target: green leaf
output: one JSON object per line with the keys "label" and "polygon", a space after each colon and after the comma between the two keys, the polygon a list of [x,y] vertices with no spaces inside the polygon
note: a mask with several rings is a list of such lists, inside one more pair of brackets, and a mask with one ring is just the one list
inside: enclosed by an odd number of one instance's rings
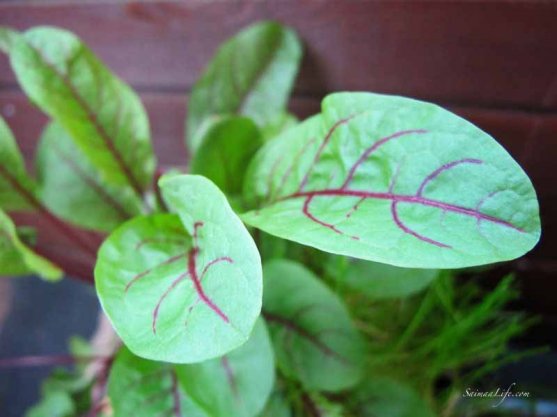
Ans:
{"label": "green leaf", "polygon": [[269,326],[274,344],[278,366],[285,375],[299,379],[306,388],[327,391],[337,391],[351,387],[362,378],[364,345],[363,341],[351,320],[346,308],[340,299],[308,270],[299,264],[284,260],[274,260],[264,265],[264,316]]}
{"label": "green leaf", "polygon": [[176,369],[171,365],[142,359],[132,354],[128,349],[122,348],[118,354],[110,373],[108,384],[108,393],[113,409],[115,417],[123,417],[127,416],[142,417],[164,416],[171,417],[210,417],[194,403],[181,386]]}
{"label": "green leaf", "polygon": [[257,209],[243,215],[244,221],[269,233],[329,252],[405,267],[430,268],[457,268],[503,261],[519,257],[535,245],[540,235],[538,205],[532,184],[520,167],[493,138],[463,119],[435,105],[400,97],[361,93],[340,93],[327,96],[322,105],[322,112],[266,144],[253,160],[246,179],[246,197]]}
{"label": "green leaf", "polygon": [[7,27],[0,26],[0,51],[8,54],[10,50],[13,43],[20,34],[17,32]]}
{"label": "green leaf", "polygon": [[360,417],[435,417],[434,413],[414,389],[399,381],[386,377],[378,376],[367,380],[360,390],[356,393],[358,404],[358,410],[356,415]]}
{"label": "green leaf", "polygon": [[37,27],[28,31],[14,41],[10,53],[12,66],[22,87],[31,100],[63,127],[107,182],[116,185],[131,185],[138,195],[151,183],[155,164],[155,160],[150,141],[149,126],[145,111],[137,95],[126,85],[109,71],[76,36],[64,30],[50,27]]}
{"label": "green leaf", "polygon": [[243,115],[253,119],[260,128],[274,120],[279,115],[283,113],[297,73],[302,53],[301,46],[297,37],[293,31],[273,22],[263,22],[248,27],[226,42],[221,46],[203,74],[193,88],[188,107],[187,134],[187,143],[192,150],[196,150],[200,144],[200,136],[198,132],[202,131],[205,123],[210,123],[210,119],[216,115]]}
{"label": "green leaf", "polygon": [[274,119],[264,126],[262,127],[261,132],[265,142],[266,142],[291,128],[295,126],[299,123],[297,117],[287,112],[285,112],[280,114]]}
{"label": "green leaf", "polygon": [[348,266],[344,275],[337,278],[338,283],[346,286],[372,299],[402,298],[416,293],[424,289],[440,275],[438,270],[425,269],[403,268],[393,266],[374,262],[352,260]]}
{"label": "green leaf", "polygon": [[274,355],[266,327],[261,318],[257,323],[249,340],[239,348],[220,358],[192,365],[185,365],[178,368],[178,374],[183,386],[194,401],[198,404],[212,417],[254,417],[262,410],[272,391],[275,377]]}
{"label": "green leaf", "polygon": [[97,292],[104,309],[124,343],[136,354],[146,358],[178,363],[193,363],[221,356],[243,344],[248,338],[260,312],[262,293],[261,261],[253,240],[218,188],[203,176],[175,175],[160,179],[163,196],[169,207],[180,215],[162,214],[135,218],[116,229],[101,247],[95,271]]}
{"label": "green leaf", "polygon": [[104,181],[97,170],[77,147],[61,126],[51,122],[43,132],[37,151],[36,160],[36,168],[39,186],[38,193],[40,200],[55,214],[65,220],[78,226],[99,231],[109,232],[126,220],[141,212],[141,202],[129,186],[114,186]]}
{"label": "green leaf", "polygon": [[35,183],[27,174],[22,156],[18,148],[12,133],[5,121],[0,116],[0,207],[6,211],[25,210],[31,210],[36,207],[33,203],[35,196]]}
{"label": "green leaf", "polygon": [[283,392],[279,389],[275,388],[272,394],[263,411],[258,417],[292,417],[292,413],[290,405],[285,397]]}
{"label": "green leaf", "polygon": [[44,394],[39,403],[35,405],[26,412],[25,417],[75,417],[75,406],[70,395],[66,392],[62,391],[53,391]]}
{"label": "green leaf", "polygon": [[26,417],[74,417],[83,415],[91,408],[91,381],[89,377],[71,372],[64,369],[56,369],[41,383],[41,399],[39,403],[27,411]]}
{"label": "green leaf", "polygon": [[62,271],[49,261],[36,254],[24,244],[19,239],[16,228],[12,221],[4,212],[0,210],[0,276],[13,276],[28,275],[34,273],[49,281],[55,281],[62,278]]}
{"label": "green leaf", "polygon": [[191,173],[205,176],[211,180],[222,190],[230,195],[236,195],[241,193],[246,167],[253,156],[262,144],[261,135],[257,127],[249,118],[229,116],[215,119],[207,129],[198,149],[191,160]]}

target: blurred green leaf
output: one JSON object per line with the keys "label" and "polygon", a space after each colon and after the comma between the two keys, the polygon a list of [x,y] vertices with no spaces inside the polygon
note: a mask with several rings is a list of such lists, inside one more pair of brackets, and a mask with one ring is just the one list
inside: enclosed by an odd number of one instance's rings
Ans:
{"label": "blurred green leaf", "polygon": [[273,260],[264,265],[264,316],[269,326],[275,349],[277,363],[282,372],[289,377],[298,379],[308,390],[339,391],[355,385],[363,375],[364,347],[363,339],[355,328],[341,299],[301,265],[294,262],[283,260]]}
{"label": "blurred green leaf", "polygon": [[33,179],[27,174],[23,158],[18,148],[12,133],[5,121],[0,116],[0,207],[6,211],[25,210],[32,210],[37,207],[32,203],[35,196],[36,185]]}
{"label": "blurred green leaf", "polygon": [[12,221],[4,212],[0,210],[0,276],[15,276],[36,274],[49,281],[55,281],[62,278],[62,271],[56,266],[46,259],[39,256],[24,244],[22,243],[17,234],[17,231]]}
{"label": "blurred green leaf", "polygon": [[191,159],[191,173],[205,176],[215,183],[220,189],[229,195],[237,195],[241,193],[246,167],[255,153],[262,144],[261,135],[256,125],[249,119],[244,117],[228,116],[214,119],[205,132],[198,149]]}
{"label": "blurred green leaf", "polygon": [[98,170],[94,167],[77,147],[61,126],[51,122],[43,132],[37,151],[36,160],[36,168],[38,180],[38,195],[42,202],[55,214],[66,221],[85,228],[107,232],[111,231],[126,220],[141,213],[141,202],[131,188],[126,185],[115,186],[108,183],[102,178]]}
{"label": "blurred green leaf", "polygon": [[249,340],[239,348],[220,358],[192,365],[186,365],[176,368],[182,385],[194,401],[200,405],[211,417],[254,417],[263,409],[271,393],[275,377],[274,356],[270,340],[264,323],[261,318],[255,326]]}
{"label": "blurred green leaf", "polygon": [[141,101],[132,90],[109,71],[77,37],[68,31],[51,27],[37,27],[27,31],[13,42],[10,52],[11,63],[20,84],[31,100],[65,129],[82,152],[99,171],[106,182],[116,185],[130,185],[138,195],[152,182],[155,160],[150,141],[148,120]]}
{"label": "blurred green leaf", "polygon": [[252,119],[261,128],[272,122],[283,112],[297,73],[302,53],[300,42],[293,31],[273,22],[261,22],[246,28],[223,44],[219,49],[194,87],[188,104],[187,135],[187,144],[194,152],[199,147],[201,138],[199,134],[204,128],[204,124],[210,123],[212,117],[220,115],[243,115]]}

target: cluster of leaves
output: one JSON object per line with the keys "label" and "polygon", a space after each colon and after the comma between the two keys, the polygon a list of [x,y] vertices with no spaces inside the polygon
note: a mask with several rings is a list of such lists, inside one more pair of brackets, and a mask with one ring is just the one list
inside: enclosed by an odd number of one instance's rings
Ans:
{"label": "cluster of leaves", "polygon": [[[102,307],[125,346],[104,368],[110,375],[106,384],[77,381],[45,389],[45,400],[30,415],[74,416],[81,411],[73,399],[89,387],[106,391],[99,402],[91,401],[89,414],[154,416],[247,417],[385,415],[384,407],[391,407],[388,416],[432,413],[417,393],[391,378],[369,380],[370,369],[405,363],[396,355],[410,354],[440,361],[427,371],[428,385],[454,367],[438,346],[468,335],[497,313],[508,292],[495,293],[475,309],[459,309],[446,280],[437,280],[423,299],[430,300],[433,288],[442,295],[446,321],[427,321],[439,336],[418,348],[414,341],[431,309],[429,300],[403,313],[413,317],[389,358],[390,345],[373,343],[373,327],[381,328],[393,313],[349,299],[353,294],[368,299],[406,297],[436,281],[439,268],[459,268],[508,260],[522,255],[536,244],[540,233],[537,199],[528,177],[496,141],[475,126],[438,106],[405,98],[367,93],[336,93],[324,98],[321,112],[299,124],[285,108],[300,63],[302,47],[293,31],[272,22],[249,27],[224,44],[194,87],[189,102],[186,143],[192,155],[188,175],[173,170],[155,181],[155,165],[146,113],[136,93],[111,73],[75,35],[57,28],[39,27],[22,33],[1,29],[0,46],[7,52],[20,85],[31,100],[52,119],[39,143],[34,178],[27,172],[13,136],[2,121],[0,125],[0,205],[6,212],[33,210],[60,228],[83,249],[96,257],[95,284]],[[48,279],[60,278],[62,271],[25,245],[11,219],[1,212],[0,273],[5,275],[37,273]],[[99,253],[67,224],[108,234]],[[489,349],[498,350],[521,326],[517,325],[490,342],[491,333],[481,339]],[[460,365],[479,358],[477,350],[461,348]]]}

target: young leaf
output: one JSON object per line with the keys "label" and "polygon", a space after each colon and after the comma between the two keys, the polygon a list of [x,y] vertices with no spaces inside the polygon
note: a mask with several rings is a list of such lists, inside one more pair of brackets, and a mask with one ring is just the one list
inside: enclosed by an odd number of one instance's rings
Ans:
{"label": "young leaf", "polygon": [[298,119],[293,115],[287,112],[285,112],[280,114],[267,124],[262,127],[261,131],[264,141],[266,142],[298,124]]}
{"label": "young leaf", "polygon": [[340,299],[308,270],[296,263],[284,260],[274,260],[264,265],[264,316],[269,326],[275,348],[277,363],[285,375],[299,379],[306,388],[327,391],[337,391],[348,388],[357,383],[362,376],[362,367],[364,347],[363,341],[353,324],[345,307]]}
{"label": "young leaf", "polygon": [[341,93],[329,96],[323,101],[322,112],[265,145],[252,161],[245,188],[251,201],[257,203],[258,209],[243,215],[244,221],[269,233],[329,252],[406,267],[431,268],[456,268],[508,260],[520,256],[532,248],[539,239],[540,226],[536,196],[530,180],[518,165],[497,142],[478,128],[438,106],[405,98],[364,93]]}
{"label": "young leaf", "polygon": [[108,392],[115,416],[151,417],[156,416],[179,417],[210,417],[199,407],[194,403],[181,386],[176,368],[171,365],[142,359],[134,355],[124,347],[118,354],[110,373],[108,384]]}
{"label": "young leaf", "polygon": [[237,195],[241,193],[244,179],[245,169],[251,159],[263,142],[258,128],[250,119],[243,117],[228,116],[214,119],[206,131],[198,149],[191,160],[191,173],[205,176],[211,180],[222,190],[230,195]]}
{"label": "young leaf", "polygon": [[32,203],[35,193],[35,183],[27,174],[22,156],[18,148],[12,133],[4,120],[0,116],[0,207],[6,211],[25,210],[30,210],[35,208]]}
{"label": "young leaf", "polygon": [[58,280],[62,278],[62,271],[47,260],[36,254],[24,244],[22,243],[17,234],[16,228],[11,220],[4,212],[0,210],[0,276],[14,276],[36,274],[47,280],[54,281]]}
{"label": "young leaf", "polygon": [[108,184],[101,177],[97,169],[92,165],[59,124],[50,123],[44,131],[37,150],[36,161],[36,168],[38,180],[38,194],[40,199],[53,213],[67,221],[85,228],[109,232],[126,220],[141,212],[141,202],[129,186],[116,186]]}
{"label": "young leaf", "polygon": [[435,417],[434,413],[415,390],[411,387],[403,383],[389,377],[382,377],[378,376],[367,380],[363,386],[356,392],[357,412],[358,417]]}
{"label": "young leaf", "polygon": [[401,298],[406,297],[422,290],[426,287],[439,276],[439,270],[407,268],[402,268],[384,264],[373,262],[353,260],[349,265],[343,276],[336,277],[339,285],[344,285],[372,299]]}
{"label": "young leaf", "polygon": [[253,119],[259,127],[263,127],[284,111],[301,59],[301,46],[297,37],[293,31],[273,22],[262,22],[246,28],[221,46],[203,74],[193,88],[188,107],[187,134],[187,143],[192,150],[196,150],[200,143],[199,131],[203,130],[203,123],[210,123],[210,118],[216,115],[243,115]]}
{"label": "young leaf", "polygon": [[63,127],[94,166],[99,170],[106,181],[115,185],[130,185],[138,195],[151,183],[155,161],[149,137],[149,127],[145,111],[137,95],[126,85],[111,73],[76,36],[64,30],[50,27],[37,27],[28,31],[14,41],[10,50],[11,64],[22,87],[31,100]]}
{"label": "young leaf", "polygon": [[260,258],[251,236],[229,206],[224,196],[216,186],[204,177],[178,175],[162,178],[160,184],[164,198],[170,208],[179,214],[162,214],[136,218],[119,227],[101,246],[95,271],[97,292],[104,309],[121,338],[133,352],[145,358],[180,363],[193,363],[221,356],[243,344],[248,338],[261,309],[262,283]]}
{"label": "young leaf", "polygon": [[272,391],[275,377],[274,354],[264,321],[260,319],[255,326],[250,339],[239,348],[220,358],[193,365],[185,365],[178,368],[179,378],[183,386],[195,402],[201,406],[211,417],[255,417],[263,408]]}

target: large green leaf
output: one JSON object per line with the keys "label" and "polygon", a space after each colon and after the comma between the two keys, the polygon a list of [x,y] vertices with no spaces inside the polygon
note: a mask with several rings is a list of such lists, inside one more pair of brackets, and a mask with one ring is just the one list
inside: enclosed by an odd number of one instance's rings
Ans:
{"label": "large green leaf", "polygon": [[529,179],[519,166],[493,138],[463,119],[435,105],[405,98],[364,93],[340,93],[328,96],[323,102],[322,112],[266,144],[254,158],[246,182],[247,197],[257,208],[242,217],[246,222],[269,233],[330,252],[400,266],[426,268],[457,268],[513,259],[530,250],[540,238],[540,225],[536,195]]}
{"label": "large green leaf", "polygon": [[298,39],[293,31],[273,22],[264,22],[248,27],[222,45],[193,89],[188,107],[187,134],[187,142],[191,149],[196,150],[201,141],[205,123],[210,123],[210,119],[216,115],[244,115],[253,119],[259,127],[263,127],[274,120],[283,113],[298,69],[301,56],[301,47]]}
{"label": "large green leaf", "polygon": [[35,209],[37,207],[33,204],[35,196],[35,183],[27,174],[22,156],[18,148],[12,133],[4,120],[0,116],[0,207],[6,211]]}
{"label": "large green leaf", "polygon": [[223,191],[231,195],[241,194],[246,167],[255,153],[263,143],[261,135],[256,125],[250,119],[243,117],[229,116],[227,117],[217,118],[208,126],[201,143],[191,161],[191,173],[202,175],[210,179]]}
{"label": "large green leaf", "polygon": [[434,417],[435,415],[427,404],[412,387],[389,377],[385,377],[377,376],[370,379],[366,380],[362,387],[356,392],[357,412],[356,416],[363,417]]}
{"label": "large green leaf", "polygon": [[269,326],[274,344],[278,366],[287,376],[299,379],[307,389],[330,391],[338,391],[356,384],[363,375],[364,343],[352,322],[346,308],[340,299],[308,270],[294,262],[283,260],[274,260],[264,265],[264,316]]}
{"label": "large green leaf", "polygon": [[338,284],[349,288],[367,296],[372,299],[400,298],[409,296],[424,289],[440,275],[438,270],[410,268],[402,268],[380,263],[357,260],[352,259],[348,261],[346,268],[343,268],[341,274],[333,274]]}
{"label": "large green leaf", "polygon": [[0,276],[17,276],[22,275],[37,274],[45,279],[53,281],[60,279],[62,276],[62,271],[50,262],[36,254],[23,243],[22,243],[17,234],[16,228],[11,220],[4,212],[0,210]]}
{"label": "large green leaf", "polygon": [[64,30],[50,27],[37,27],[26,32],[12,43],[10,53],[12,66],[23,89],[34,103],[64,127],[81,150],[99,170],[106,181],[118,185],[130,184],[139,195],[151,182],[155,163],[149,136],[149,126],[145,111],[137,95],[126,85],[111,73],[76,36]]}
{"label": "large green leaf", "polygon": [[108,385],[108,393],[114,412],[113,417],[154,417],[158,416],[175,417],[209,417],[201,408],[196,405],[186,393],[180,383],[176,368],[171,365],[142,359],[134,355],[127,348],[122,348],[118,354],[111,370]]}
{"label": "large green leaf", "polygon": [[179,363],[191,363],[221,356],[241,345],[247,340],[261,309],[262,288],[261,263],[257,249],[251,237],[218,188],[206,178],[196,176],[179,175],[161,178],[160,185],[164,198],[171,209],[179,215],[163,214],[135,218],[116,229],[101,247],[95,271],[97,291],[103,307],[121,338],[134,353],[146,358]]}
{"label": "large green leaf", "polygon": [[220,358],[191,365],[184,365],[178,368],[179,376],[183,386],[192,398],[197,403],[212,417],[254,417],[262,410],[272,391],[275,377],[274,355],[269,337],[264,322],[260,319],[256,325],[249,340],[239,348]]}
{"label": "large green leaf", "polygon": [[67,221],[79,226],[91,229],[109,232],[126,220],[141,212],[141,202],[129,186],[115,186],[107,183],[102,178],[97,170],[77,147],[61,126],[52,122],[44,131],[38,147],[36,159],[36,169],[39,183],[38,194],[43,203],[55,214]]}

